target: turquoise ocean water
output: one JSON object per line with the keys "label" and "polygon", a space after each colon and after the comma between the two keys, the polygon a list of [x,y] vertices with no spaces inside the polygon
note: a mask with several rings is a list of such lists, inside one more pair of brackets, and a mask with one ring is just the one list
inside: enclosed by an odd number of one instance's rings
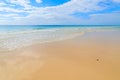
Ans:
{"label": "turquoise ocean water", "polygon": [[85,33],[96,31],[104,31],[119,30],[120,32],[120,26],[100,26],[102,25],[96,26],[89,26],[71,25],[72,26],[68,25],[45,25],[47,26],[43,25],[25,25],[27,26],[21,25],[23,26],[17,25],[12,25],[8,26],[10,25],[4,26],[6,25],[1,25],[0,28],[0,52],[3,52],[5,50],[13,50],[19,48],[21,48],[32,45],[32,44],[41,43],[56,41],[61,40],[68,39],[78,36],[83,35]]}
{"label": "turquoise ocean water", "polygon": [[113,26],[115,25],[111,26],[99,25],[83,25],[85,26],[77,25],[0,25],[0,33],[4,33],[13,32],[23,31],[34,30],[45,29],[49,29],[53,28],[51,29],[56,28],[120,28],[120,26]]}

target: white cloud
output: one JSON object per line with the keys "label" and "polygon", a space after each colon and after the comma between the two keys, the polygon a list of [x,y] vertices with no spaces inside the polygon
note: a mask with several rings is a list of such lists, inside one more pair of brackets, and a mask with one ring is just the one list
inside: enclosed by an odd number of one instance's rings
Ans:
{"label": "white cloud", "polygon": [[87,12],[96,11],[103,10],[103,7],[97,5],[98,2],[103,1],[101,0],[97,1],[99,0],[72,0],[62,5],[53,7],[49,7],[45,8],[46,10],[44,11],[48,10],[46,11],[51,11],[59,13],[70,13],[68,14],[75,12]]}
{"label": "white cloud", "polygon": [[50,24],[55,23],[59,23],[57,24],[61,23],[61,24],[65,22],[67,23],[68,21],[68,23],[71,22],[69,19],[75,20],[75,17],[74,17],[70,15],[76,12],[81,12],[83,13],[95,11],[99,11],[104,9],[104,7],[99,6],[96,4],[100,1],[103,1],[101,0],[97,1],[99,0],[72,0],[64,4],[57,6],[42,8],[37,8],[32,11],[32,12],[24,19],[33,21],[32,23],[34,24],[35,21],[35,24],[38,24],[47,23],[45,24],[50,23],[48,24],[52,23]]}
{"label": "white cloud", "polygon": [[33,14],[35,18],[35,16],[39,17],[37,16],[42,16],[47,17],[49,14],[50,17],[54,16],[53,17],[57,15],[59,15],[57,16],[61,15],[61,17],[65,17],[67,15],[74,14],[72,13],[78,12],[87,13],[85,12],[99,11],[104,9],[105,8],[97,5],[97,3],[102,0],[96,1],[98,0],[72,0],[64,4],[57,6],[50,7],[40,8],[35,8],[31,13],[29,16],[33,16]]}
{"label": "white cloud", "polygon": [[90,15],[89,19],[88,19],[83,20],[85,19],[78,20],[83,24],[90,24],[95,25],[96,23],[96,25],[100,24],[107,25],[113,25],[114,24],[119,25],[120,23],[120,12],[115,12],[111,13],[106,13],[98,14],[94,14]]}
{"label": "white cloud", "polygon": [[24,18],[20,17],[16,17],[16,20],[7,21],[3,20],[0,20],[1,23],[0,24],[4,23],[15,24],[13,23],[20,24],[25,24],[29,25],[36,24],[42,24],[40,25],[47,24],[45,25],[49,24],[53,25],[51,24],[80,24],[85,25],[83,24],[88,25],[86,24],[91,25],[89,24],[93,25],[97,24],[96,25],[100,24],[111,25],[116,24],[116,25],[118,24],[119,26],[120,20],[120,12],[113,12],[115,13],[110,13],[98,14],[94,14],[90,15],[89,19],[76,18],[76,17],[71,16],[67,15],[63,17],[65,18],[62,17],[60,17],[64,15],[53,15],[55,16],[51,15],[46,15],[45,17],[43,16],[38,16],[34,17],[34,16],[35,15]]}
{"label": "white cloud", "polygon": [[[20,24],[65,24],[67,23],[72,24],[93,23],[91,22],[96,23],[102,23],[105,16],[109,19],[111,19],[111,16],[110,18],[111,15],[114,19],[119,19],[113,15],[119,16],[118,15],[117,13],[111,14],[102,14],[104,15],[100,14],[98,15],[95,14],[90,16],[90,17],[91,18],[86,20],[78,17],[74,17],[74,16],[70,14],[73,14],[77,12],[84,13],[92,12],[97,11],[101,11],[105,9],[107,7],[101,6],[99,6],[98,3],[100,2],[104,2],[107,0],[72,0],[68,2],[61,5],[56,6],[44,7],[37,7],[30,5],[30,0],[8,0],[10,3],[23,6],[24,7],[23,9],[11,8],[6,6],[6,7],[1,6],[0,9],[0,11],[15,12],[16,14],[10,14],[7,16],[5,17],[11,17],[15,19],[10,21],[9,20],[0,20],[0,22],[2,24],[1,22],[4,22],[5,21],[5,23],[8,22],[8,24],[13,24],[11,23]],[[18,14],[16,13],[20,13],[21,12],[27,13],[29,14],[25,17],[21,16]],[[41,3],[43,1],[39,0],[36,0],[37,3]],[[106,22],[110,22],[110,20],[106,20]],[[120,1],[118,0],[113,0],[116,1]],[[2,3],[1,5],[3,5]],[[107,17],[108,15],[109,17]]]}
{"label": "white cloud", "polygon": [[43,1],[41,0],[36,0],[37,3],[41,3]]}
{"label": "white cloud", "polygon": [[8,2],[14,4],[22,6],[26,8],[30,7],[29,2],[30,4],[30,0],[7,0]]}
{"label": "white cloud", "polygon": [[0,6],[5,6],[6,4],[4,2],[0,2]]}
{"label": "white cloud", "polygon": [[120,0],[113,0],[113,2],[115,2],[120,3]]}

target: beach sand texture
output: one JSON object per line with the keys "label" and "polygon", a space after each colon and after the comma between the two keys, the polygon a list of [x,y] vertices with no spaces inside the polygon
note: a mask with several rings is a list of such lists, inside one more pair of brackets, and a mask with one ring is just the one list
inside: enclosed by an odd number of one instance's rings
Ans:
{"label": "beach sand texture", "polygon": [[17,50],[7,53],[1,54],[0,59],[0,80],[120,80],[120,32],[118,31],[105,31],[101,32],[90,32],[85,34],[81,36],[76,37],[72,39],[63,40],[61,41],[49,42],[51,43],[36,44],[26,48]]}

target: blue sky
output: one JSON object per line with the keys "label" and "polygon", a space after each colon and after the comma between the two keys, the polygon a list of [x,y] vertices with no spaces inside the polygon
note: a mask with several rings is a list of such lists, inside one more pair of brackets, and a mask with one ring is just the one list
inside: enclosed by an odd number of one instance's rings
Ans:
{"label": "blue sky", "polygon": [[120,25],[120,0],[0,0],[0,25]]}

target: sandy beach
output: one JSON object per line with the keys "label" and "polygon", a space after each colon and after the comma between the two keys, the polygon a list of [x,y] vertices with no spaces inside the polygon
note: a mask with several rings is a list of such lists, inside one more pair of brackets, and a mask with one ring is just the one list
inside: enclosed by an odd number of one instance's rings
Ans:
{"label": "sandy beach", "polygon": [[100,32],[93,32],[85,33],[84,35],[76,37],[72,39],[70,39],[40,44],[36,44],[26,48],[17,50],[7,53],[1,54],[0,59],[0,80],[120,80],[120,35],[120,31],[104,31]]}

